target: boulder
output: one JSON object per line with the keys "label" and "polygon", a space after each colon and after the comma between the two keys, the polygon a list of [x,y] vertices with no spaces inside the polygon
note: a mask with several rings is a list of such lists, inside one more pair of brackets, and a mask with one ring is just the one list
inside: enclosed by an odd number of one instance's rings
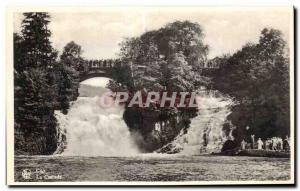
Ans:
{"label": "boulder", "polygon": [[222,150],[221,148],[221,152],[224,152],[236,149],[237,147],[238,149],[238,145],[236,141],[232,140],[227,140],[223,145]]}

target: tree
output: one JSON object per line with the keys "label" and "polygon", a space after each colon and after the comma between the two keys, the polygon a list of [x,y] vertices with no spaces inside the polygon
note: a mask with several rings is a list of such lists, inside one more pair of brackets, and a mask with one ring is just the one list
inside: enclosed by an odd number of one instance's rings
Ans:
{"label": "tree", "polygon": [[22,49],[22,44],[23,40],[22,36],[18,35],[20,34],[15,33],[14,32],[13,37],[14,43],[13,41],[14,47],[14,68],[16,72],[21,72],[23,68],[23,62],[22,62],[24,54],[23,56],[22,52],[23,54]]}
{"label": "tree", "polygon": [[25,71],[19,75],[23,82],[21,86],[23,88],[16,95],[20,99],[21,95],[24,99],[21,100],[17,106],[19,108],[17,111],[18,120],[16,119],[19,122],[21,130],[24,134],[26,145],[23,148],[28,152],[32,154],[50,154],[55,151],[56,147],[56,120],[54,116],[53,103],[49,101],[48,97],[50,88],[47,84],[46,75],[42,70],[38,69],[31,69],[33,70]]}
{"label": "tree", "polygon": [[193,90],[194,88],[194,83],[193,85],[194,77],[194,72],[192,71],[192,67],[190,66],[186,60],[185,56],[180,52],[169,56],[169,58],[167,62],[167,70],[161,70],[167,73],[165,75],[163,72],[163,76],[170,76],[168,77],[170,78],[166,77],[160,81],[162,84],[166,84],[166,89],[167,89],[180,92],[180,91],[184,92],[188,92]]}
{"label": "tree", "polygon": [[42,66],[47,67],[51,67],[55,60],[57,56],[57,52],[53,48],[49,39],[51,35],[50,29],[49,31],[48,26],[50,22],[50,17],[48,13],[42,12],[29,12],[24,14],[24,19],[22,22],[22,31],[21,29],[23,39],[22,43],[22,47],[27,58],[23,61],[26,67],[37,67]]}
{"label": "tree", "polygon": [[52,47],[49,38],[51,34],[47,27],[50,16],[46,13],[31,13],[24,13],[25,18],[22,23],[22,28],[21,35],[15,35],[14,42],[14,61],[15,97],[15,131],[19,133],[15,140],[18,141],[24,141],[16,143],[16,149],[22,149],[24,152],[32,154],[52,154],[56,148],[56,120],[54,116],[55,98],[56,95],[53,68],[57,53]]}
{"label": "tree", "polygon": [[59,108],[65,115],[70,106],[70,102],[76,100],[79,95],[78,90],[80,81],[80,77],[79,76],[80,72],[83,68],[83,58],[81,57],[82,51],[81,46],[72,41],[65,46],[62,54],[60,57],[60,61],[55,68],[58,74],[58,100]]}
{"label": "tree", "polygon": [[[127,91],[131,93],[140,92],[144,95],[151,91],[162,92],[176,92],[185,91],[190,92],[197,89],[204,81],[199,71],[204,65],[209,47],[203,43],[203,34],[202,29],[199,24],[186,21],[177,21],[169,24],[159,29],[147,32],[138,37],[125,39],[120,45],[120,60],[122,64],[115,65],[113,72],[113,81],[110,82],[109,87],[112,91]],[[179,134],[180,130],[188,127],[191,118],[196,116],[197,110],[194,108],[181,110],[177,108],[167,106],[161,109],[154,104],[147,108],[140,108],[136,107],[130,108],[126,108],[124,118],[130,128],[142,134],[144,142],[140,144],[145,150],[152,151],[174,139]],[[156,123],[162,123],[163,133],[160,138],[154,138],[152,132]],[[187,95],[186,101],[189,99]],[[117,72],[122,71],[122,73]]]}
{"label": "tree", "polygon": [[66,65],[73,68],[78,71],[81,71],[83,68],[83,60],[82,55],[83,51],[81,46],[77,44],[73,41],[67,43],[63,50],[62,54],[60,57],[60,58],[64,63]]}
{"label": "tree", "polygon": [[[232,112],[228,117],[237,128],[239,141],[247,134],[253,134],[264,139],[274,136],[284,137],[289,134],[290,125],[289,122],[289,72],[288,59],[285,55],[285,44],[280,31],[273,29],[264,29],[261,33],[260,39],[258,44],[247,44],[239,51],[227,59],[214,76],[214,88],[233,97],[237,104],[232,108]],[[246,127],[250,127],[247,131]]]}
{"label": "tree", "polygon": [[[189,78],[191,85],[191,89],[195,89],[197,84],[198,86],[205,80],[200,75],[199,69],[204,66],[208,50],[208,46],[203,43],[203,39],[204,35],[201,26],[198,24],[187,21],[175,21],[177,22],[170,23],[156,31],[151,31],[143,34],[138,38],[133,38],[125,39],[125,41],[120,44],[120,52],[121,62],[129,65],[136,90],[147,87],[161,88],[165,88],[165,80],[170,77],[171,70],[176,71],[172,69],[172,64],[177,64],[181,63],[186,65],[185,70],[181,75],[183,79],[187,77],[187,72],[194,77]],[[180,54],[181,62],[173,62],[172,59]],[[188,84],[183,84],[180,86],[184,86]],[[169,81],[169,85],[173,81]],[[182,81],[182,83],[186,83],[186,81]]]}
{"label": "tree", "polygon": [[186,21],[178,21],[168,24],[159,30],[157,35],[155,39],[158,45],[159,50],[165,57],[169,57],[169,55],[176,53],[182,52],[186,58],[188,63],[194,67],[192,68],[196,70],[200,67],[202,67],[207,59],[206,57],[208,52],[208,46],[204,44],[203,40],[204,36],[202,28],[199,24]]}

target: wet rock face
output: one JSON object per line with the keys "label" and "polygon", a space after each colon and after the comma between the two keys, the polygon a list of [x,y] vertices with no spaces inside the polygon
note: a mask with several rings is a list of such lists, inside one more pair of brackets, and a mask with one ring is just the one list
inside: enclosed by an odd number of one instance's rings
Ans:
{"label": "wet rock face", "polygon": [[238,147],[238,143],[236,141],[232,140],[227,140],[223,145],[222,150],[221,148],[221,152],[223,152],[235,149]]}
{"label": "wet rock face", "polygon": [[[170,150],[170,153],[176,153],[180,151],[173,152],[171,148],[166,148],[162,149],[163,146],[173,141],[175,137],[179,134],[181,130],[189,127],[190,121],[190,116],[180,117],[172,116],[165,117],[162,112],[144,110],[142,111],[137,108],[129,107],[125,110],[123,117],[124,120],[131,132],[134,136],[135,142],[139,147],[140,150],[144,152],[152,152],[161,149],[161,153],[169,153],[168,150]],[[159,127],[159,129],[156,129],[157,124]]]}

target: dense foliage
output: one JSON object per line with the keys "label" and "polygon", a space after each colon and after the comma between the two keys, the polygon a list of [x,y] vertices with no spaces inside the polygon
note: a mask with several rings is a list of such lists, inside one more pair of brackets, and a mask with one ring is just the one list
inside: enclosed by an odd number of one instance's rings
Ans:
{"label": "dense foliage", "polygon": [[58,104],[63,113],[66,114],[70,106],[70,102],[76,100],[76,99],[79,95],[78,91],[80,79],[79,76],[80,72],[83,67],[83,58],[81,57],[82,51],[81,46],[77,45],[76,43],[72,41],[65,46],[59,62],[56,66],[56,70],[58,74],[58,78],[57,80],[59,81],[58,86]]}
{"label": "dense foliage", "polygon": [[[147,32],[143,34],[139,37],[126,39],[121,44],[120,54],[121,64],[117,64],[114,68],[113,76],[113,80],[108,87],[114,91],[126,91],[131,93],[140,92],[146,94],[151,91],[160,92],[168,92],[170,96],[174,92],[191,92],[196,90],[201,85],[207,83],[207,79],[201,76],[201,69],[206,61],[208,46],[203,43],[203,33],[201,25],[187,21],[182,22],[178,21],[169,24],[158,30]],[[158,148],[174,139],[182,129],[188,128],[190,122],[190,118],[196,116],[197,108],[186,108],[182,110],[172,107],[165,107],[161,108],[154,104],[147,108],[142,108],[135,107],[126,109],[124,118],[131,130],[141,135],[143,141],[139,142],[142,148],[150,151]],[[160,134],[155,134],[154,127],[158,122],[162,128]]]}
{"label": "dense foliage", "polygon": [[232,113],[227,117],[237,129],[234,134],[238,141],[244,139],[249,140],[252,134],[263,139],[269,138],[274,136],[283,137],[289,135],[290,128],[289,87],[289,59],[286,55],[287,50],[285,42],[280,31],[273,29],[264,29],[261,33],[258,44],[247,44],[240,50],[231,56],[221,59],[223,63],[220,68],[216,73],[213,81],[214,88],[233,97],[237,104],[232,109]]}
{"label": "dense foliage", "polygon": [[51,154],[56,150],[57,144],[57,122],[53,112],[56,110],[61,110],[66,113],[71,100],[75,100],[78,95],[77,91],[79,81],[74,80],[78,78],[78,73],[72,65],[75,61],[71,60],[74,55],[69,56],[71,57],[64,56],[68,53],[66,48],[59,62],[57,60],[57,51],[52,48],[50,40],[51,33],[48,27],[50,20],[49,14],[41,12],[37,13],[31,12],[29,13],[24,13],[24,19],[22,23],[22,29],[21,34],[14,34],[14,84],[15,116],[15,149],[16,153],[34,154]]}

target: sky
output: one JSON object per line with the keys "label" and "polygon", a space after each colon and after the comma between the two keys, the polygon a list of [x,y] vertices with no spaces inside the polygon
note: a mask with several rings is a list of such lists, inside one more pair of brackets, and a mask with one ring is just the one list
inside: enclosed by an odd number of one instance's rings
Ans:
{"label": "sky", "polygon": [[[273,7],[255,8],[238,7],[232,8],[210,7],[146,7],[122,7],[101,7],[103,8],[85,9],[52,9],[48,11],[51,16],[51,22],[48,26],[52,33],[51,41],[54,48],[61,52],[63,48],[68,42],[73,41],[82,46],[83,50],[83,57],[87,59],[99,59],[116,58],[119,48],[119,44],[125,37],[136,37],[147,31],[158,29],[169,23],[177,20],[182,21],[187,20],[198,23],[202,26],[205,35],[204,42],[209,45],[208,59],[225,54],[231,54],[235,52],[248,42],[258,43],[260,31],[265,27],[271,27],[282,31],[284,39],[288,42],[290,31],[291,8],[278,8]],[[14,13],[14,32],[19,32],[23,16],[21,11]]]}

